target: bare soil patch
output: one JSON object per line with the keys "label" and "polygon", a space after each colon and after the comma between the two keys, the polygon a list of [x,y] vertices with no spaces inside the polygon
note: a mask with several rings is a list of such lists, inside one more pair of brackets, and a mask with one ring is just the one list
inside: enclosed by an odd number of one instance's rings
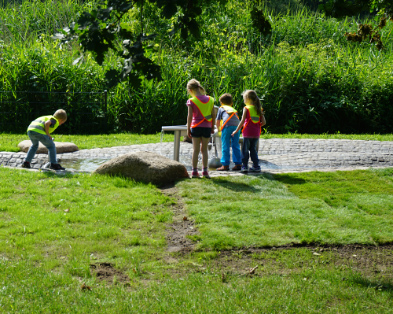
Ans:
{"label": "bare soil patch", "polygon": [[122,283],[128,283],[130,280],[128,276],[115,268],[112,264],[108,263],[100,263],[96,264],[91,264],[90,267],[92,274],[94,274],[99,281],[105,281],[113,284],[117,282]]}
{"label": "bare soil patch", "polygon": [[[222,273],[228,273],[244,275],[252,275],[285,274],[300,271],[306,268],[313,267],[317,265],[322,266],[330,265],[344,269],[349,269],[361,273],[366,276],[379,277],[386,279],[393,279],[393,245],[377,246],[349,245],[337,247],[316,247],[314,246],[294,247],[264,248],[238,249],[227,251],[221,251],[216,258],[208,261],[209,267],[220,269]],[[299,257],[299,259],[291,257],[292,264],[288,265],[288,261],[278,258],[273,254],[268,254],[274,251],[278,253],[291,250],[299,250],[299,248],[306,248],[310,255],[305,258]]]}
{"label": "bare soil patch", "polygon": [[[393,279],[393,244],[379,246],[357,245],[331,246],[322,246],[316,245],[292,245],[280,247],[266,248],[240,248],[227,251],[221,251],[212,259],[199,263],[196,268],[202,270],[207,266],[219,270],[225,276],[230,273],[241,275],[248,275],[257,276],[277,273],[282,274],[299,271],[307,267],[311,267],[316,264],[324,265],[328,264],[347,269],[351,269],[367,276],[380,277],[388,280]],[[166,186],[161,188],[162,193],[176,199],[176,204],[173,205],[174,218],[172,223],[168,225],[168,232],[167,236],[168,246],[168,252],[177,254],[167,257],[167,263],[176,263],[187,255],[192,254],[195,248],[194,242],[188,238],[188,236],[197,235],[198,231],[193,221],[188,217],[182,200],[175,186]],[[270,254],[263,254],[275,251],[296,250],[300,248],[305,248],[310,252],[310,256],[304,260],[300,258],[297,260],[295,265],[287,265],[284,261],[271,257],[266,258],[262,257]]]}
{"label": "bare soil patch", "polygon": [[188,217],[185,209],[184,204],[178,193],[177,188],[172,185],[168,185],[161,188],[162,193],[168,196],[172,197],[176,199],[176,203],[172,205],[172,210],[174,214],[173,222],[167,226],[167,234],[166,239],[168,243],[168,252],[184,252],[182,253],[190,252],[194,250],[195,244],[192,240],[187,237],[198,234],[198,230],[197,230],[193,221]]}

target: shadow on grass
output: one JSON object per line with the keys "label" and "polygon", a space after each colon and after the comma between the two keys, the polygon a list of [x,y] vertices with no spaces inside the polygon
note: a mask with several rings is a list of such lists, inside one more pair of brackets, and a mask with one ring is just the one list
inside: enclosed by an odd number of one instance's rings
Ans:
{"label": "shadow on grass", "polygon": [[248,184],[247,184],[240,182],[235,182],[229,181],[224,178],[218,177],[220,178],[213,178],[214,183],[228,189],[238,192],[256,192],[260,190],[256,188]]}
{"label": "shadow on grass", "polygon": [[295,177],[295,175],[285,174],[274,174],[273,177],[274,180],[281,182],[285,184],[295,185],[296,184],[305,184],[306,182],[307,181],[301,178]]}
{"label": "shadow on grass", "polygon": [[357,285],[359,285],[365,288],[373,288],[378,291],[382,291],[387,292],[393,295],[393,285],[392,283],[385,280],[382,281],[372,280],[358,276],[355,277],[348,280]]}
{"label": "shadow on grass", "polygon": [[65,172],[59,171],[57,172],[53,170],[41,170],[41,173],[48,177],[57,177],[62,178],[66,177],[68,178],[73,176],[73,174],[69,172]]}

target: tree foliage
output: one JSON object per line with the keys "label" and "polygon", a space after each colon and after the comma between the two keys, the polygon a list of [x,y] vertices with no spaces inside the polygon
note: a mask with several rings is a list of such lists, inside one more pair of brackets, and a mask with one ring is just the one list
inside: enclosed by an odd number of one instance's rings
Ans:
{"label": "tree foliage", "polygon": [[250,13],[253,27],[258,30],[261,34],[266,35],[264,36],[271,34],[272,28],[272,27],[269,21],[265,16],[263,10],[254,5],[252,8]]}
{"label": "tree foliage", "polygon": [[343,35],[347,38],[348,41],[358,42],[367,41],[372,44],[376,44],[375,45],[379,51],[380,50],[384,48],[383,44],[379,30],[385,27],[386,25],[387,17],[381,17],[379,23],[376,27],[374,27],[370,24],[361,24],[363,23],[358,24],[358,29],[356,33],[354,32],[351,33],[347,32]]}
{"label": "tree foliage", "polygon": [[325,12],[327,15],[339,18],[347,16],[355,16],[360,14],[369,12],[370,8],[370,0],[329,0],[319,5],[319,9]]}
{"label": "tree foliage", "polygon": [[323,1],[323,3],[319,5],[319,9],[323,11],[328,15],[338,18],[348,16],[355,16],[363,13],[372,12],[376,12],[380,14],[386,14],[389,16],[391,16],[393,12],[393,4],[391,0],[326,0],[328,1]]}
{"label": "tree foliage", "polygon": [[330,0],[325,3],[320,5],[320,9],[324,11],[328,14],[336,17],[353,16],[366,12],[375,15],[379,25],[374,26],[368,23],[359,23],[357,32],[346,32],[344,35],[348,41],[357,42],[361,42],[365,41],[375,45],[379,51],[384,47],[381,36],[379,31],[386,26],[387,21],[389,20],[393,21],[393,2],[390,0]]}
{"label": "tree foliage", "polygon": [[[178,31],[184,40],[191,36],[197,39],[200,35],[200,27],[197,16],[201,15],[203,6],[208,4],[210,0],[101,0],[97,8],[89,12],[83,12],[77,21],[54,36],[55,39],[59,39],[64,43],[78,37],[83,50],[91,52],[98,64],[102,65],[109,51],[113,50],[122,58],[124,66],[120,69],[114,68],[107,71],[106,76],[109,87],[115,86],[121,81],[127,79],[135,86],[139,85],[143,77],[150,79],[161,79],[160,69],[158,65],[153,62],[148,53],[153,47],[152,43],[158,34],[145,34],[143,10],[146,5],[151,5],[155,6],[160,17],[172,22],[167,31],[167,39]],[[138,10],[140,17],[141,31],[134,31],[122,23],[123,18],[133,9]],[[219,0],[222,4],[228,0]]]}

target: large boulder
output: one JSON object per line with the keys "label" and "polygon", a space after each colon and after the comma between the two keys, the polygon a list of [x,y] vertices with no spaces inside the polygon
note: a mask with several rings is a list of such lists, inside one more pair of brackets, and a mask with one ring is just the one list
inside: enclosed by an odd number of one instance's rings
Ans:
{"label": "large boulder", "polygon": [[180,179],[189,178],[187,170],[183,164],[177,161],[173,160],[152,152],[144,151],[140,151],[119,156],[106,162],[98,167],[93,173],[115,175],[127,177],[145,183],[152,183],[156,185],[162,185],[174,182]]}
{"label": "large boulder", "polygon": [[[57,153],[61,153],[74,152],[79,150],[77,146],[73,143],[67,142],[55,142],[56,147],[56,151]],[[23,152],[27,152],[32,144],[33,143],[29,140],[24,140],[18,144],[19,149]],[[39,146],[36,153],[41,154],[47,154],[48,152],[47,148],[40,142],[39,141]]]}

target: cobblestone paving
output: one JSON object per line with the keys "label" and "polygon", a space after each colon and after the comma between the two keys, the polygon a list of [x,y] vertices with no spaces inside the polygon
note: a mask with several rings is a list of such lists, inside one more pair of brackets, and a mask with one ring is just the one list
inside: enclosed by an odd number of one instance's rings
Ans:
{"label": "cobblestone paving", "polygon": [[[259,148],[259,155],[260,163],[263,172],[276,173],[310,171],[314,170],[323,171],[329,171],[363,169],[378,167],[393,167],[393,141],[388,142],[353,140],[275,139],[260,139]],[[136,145],[84,150],[71,153],[58,154],[59,162],[68,169],[73,170],[91,172],[100,164],[115,157],[132,152],[145,151],[155,152],[173,159],[173,142]],[[0,152],[0,164],[9,167],[20,167],[26,153],[20,153]],[[190,170],[192,143],[180,142],[180,160]],[[47,155],[37,154],[32,163],[33,169],[41,169],[48,161]],[[230,171],[224,172],[210,171],[211,176],[226,175],[239,175],[239,173]],[[211,149],[210,154],[215,150]]]}

